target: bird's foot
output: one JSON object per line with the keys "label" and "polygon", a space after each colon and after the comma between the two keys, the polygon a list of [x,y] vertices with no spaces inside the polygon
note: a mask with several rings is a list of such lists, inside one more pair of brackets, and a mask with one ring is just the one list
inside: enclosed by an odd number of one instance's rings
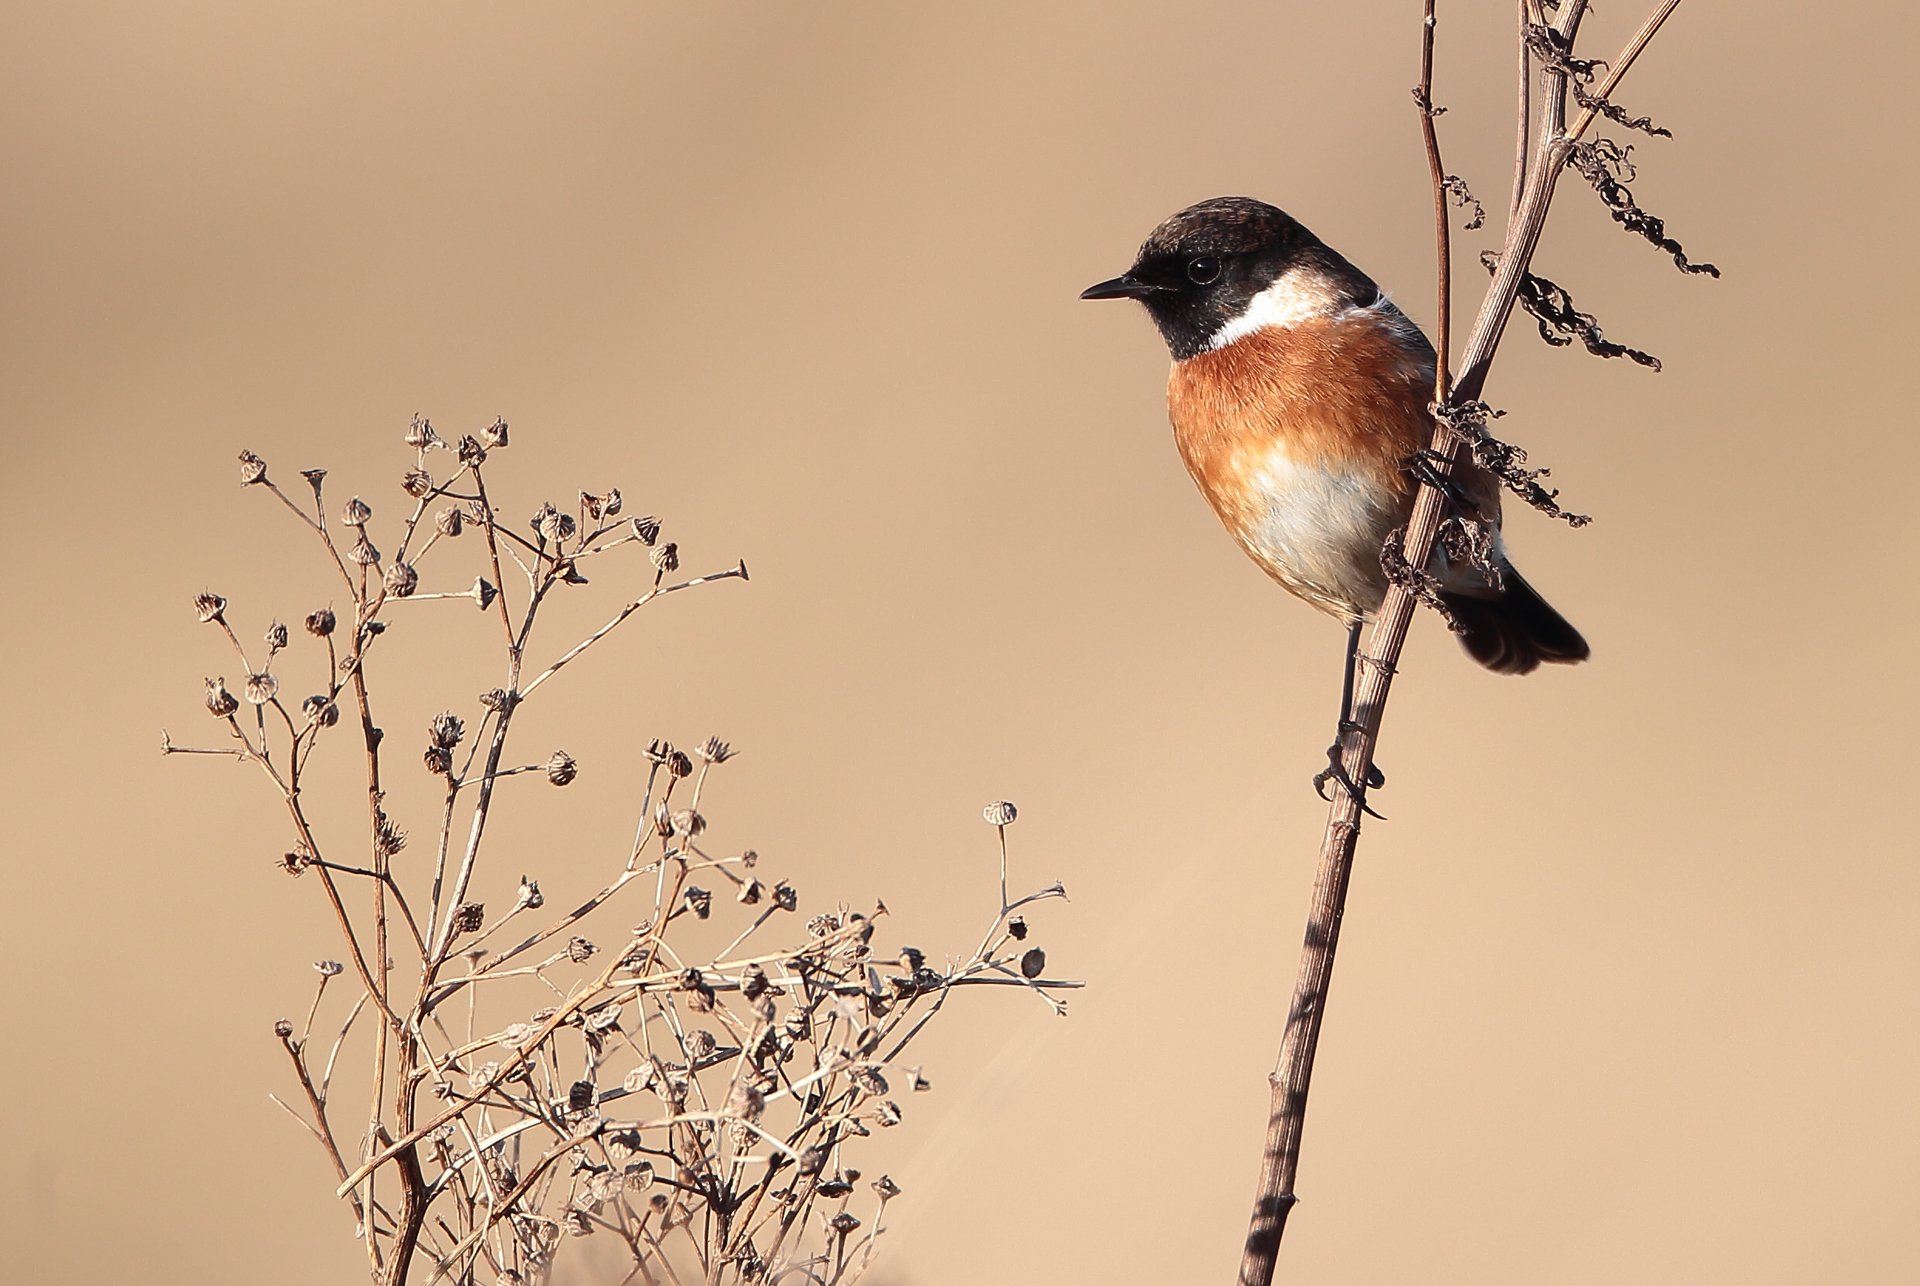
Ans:
{"label": "bird's foot", "polygon": [[1368,804],[1366,790],[1385,786],[1385,775],[1377,765],[1368,765],[1365,788],[1356,785],[1343,763],[1342,746],[1346,732],[1358,730],[1358,725],[1344,723],[1341,728],[1341,738],[1327,749],[1328,767],[1312,778],[1312,783],[1317,795],[1324,800],[1332,801],[1327,789],[1329,781],[1346,792],[1366,814],[1382,820],[1387,820]]}
{"label": "bird's foot", "polygon": [[1478,504],[1466,494],[1449,470],[1453,462],[1448,456],[1429,448],[1422,448],[1410,457],[1405,467],[1416,482],[1430,486],[1440,491],[1457,509],[1467,513],[1478,512]]}

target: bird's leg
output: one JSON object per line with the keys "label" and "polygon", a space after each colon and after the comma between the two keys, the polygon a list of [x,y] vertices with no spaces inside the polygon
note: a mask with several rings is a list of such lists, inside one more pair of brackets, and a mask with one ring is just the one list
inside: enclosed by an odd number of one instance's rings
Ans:
{"label": "bird's leg", "polygon": [[[1332,781],[1344,789],[1367,814],[1383,819],[1366,801],[1365,790],[1355,784],[1343,764],[1343,744],[1348,733],[1362,730],[1353,717],[1353,700],[1362,621],[1357,617],[1350,623],[1345,658],[1340,712],[1335,742],[1327,749],[1328,767],[1312,779],[1317,794],[1323,799],[1330,798],[1326,790],[1327,782]],[[1384,773],[1375,765],[1370,765],[1366,777],[1366,788],[1383,787],[1385,780]]]}

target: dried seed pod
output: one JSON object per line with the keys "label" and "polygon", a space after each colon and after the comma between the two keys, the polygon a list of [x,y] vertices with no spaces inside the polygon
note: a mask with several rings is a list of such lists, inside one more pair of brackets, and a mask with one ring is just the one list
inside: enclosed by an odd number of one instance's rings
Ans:
{"label": "dried seed pod", "polygon": [[430,422],[415,414],[404,438],[406,444],[418,450],[423,450],[433,446],[443,445]]}
{"label": "dried seed pod", "polygon": [[685,890],[683,896],[684,903],[697,919],[704,920],[710,916],[712,897],[710,891],[700,887],[690,885]]}
{"label": "dried seed pod", "polygon": [[1008,921],[1007,928],[1009,935],[1016,941],[1021,941],[1026,938],[1028,931],[1028,926],[1022,917],[1015,917]]}
{"label": "dried seed pod", "polygon": [[742,970],[741,985],[741,994],[749,1001],[760,998],[768,991],[770,986],[764,969],[759,964],[749,964]]}
{"label": "dried seed pod", "polygon": [[463,467],[477,467],[485,462],[487,453],[477,438],[470,435],[463,435],[459,440],[457,448],[457,458]]}
{"label": "dried seed pod", "polygon": [[576,964],[584,963],[594,955],[597,949],[594,943],[583,937],[577,935],[569,938],[566,948],[567,959]]}
{"label": "dried seed pod", "polygon": [[745,905],[756,905],[761,899],[764,892],[764,886],[755,878],[749,878],[739,886],[736,895],[737,901]]}
{"label": "dried seed pod", "polygon": [[988,823],[997,827],[1003,827],[1013,823],[1017,816],[1017,808],[1010,802],[1002,800],[987,805],[982,812],[983,817]]}
{"label": "dried seed pod", "polygon": [[883,1203],[901,1194],[901,1188],[885,1174],[875,1181],[869,1186],[876,1192]]}
{"label": "dried seed pod", "polygon": [[273,1025],[273,1031],[275,1036],[283,1040],[291,1038],[295,1029],[290,1020],[281,1017]]}
{"label": "dried seed pod", "polygon": [[308,632],[316,637],[326,637],[332,634],[336,626],[335,613],[329,608],[323,608],[309,614],[305,619],[305,627]]}
{"label": "dried seed pod", "polygon": [[372,513],[371,508],[357,495],[352,497],[343,509],[341,520],[344,525],[355,527],[364,527],[371,517]]}
{"label": "dried seed pod", "polygon": [[337,705],[320,694],[313,694],[302,701],[302,710],[309,723],[328,728],[338,723],[339,713]]}
{"label": "dried seed pod", "polygon": [[507,708],[509,701],[508,693],[504,689],[494,688],[481,693],[478,698],[479,703],[484,707],[495,712],[500,712]]}
{"label": "dried seed pod", "polygon": [[482,431],[481,440],[487,448],[502,448],[509,445],[508,423],[502,418],[496,418],[495,422]]}
{"label": "dried seed pod", "polygon": [[486,610],[496,598],[498,591],[493,585],[482,577],[477,577],[470,591],[480,610]]}
{"label": "dried seed pod", "polygon": [[267,469],[265,461],[250,450],[242,450],[239,454],[241,485],[246,486],[266,481]]}
{"label": "dried seed pod", "polygon": [[551,502],[543,502],[529,520],[529,526],[541,539],[551,542],[557,537],[559,512]]}
{"label": "dried seed pod", "polygon": [[586,1018],[586,1027],[591,1031],[602,1032],[618,1026],[623,1007],[616,1003],[603,1006],[589,1013]]}
{"label": "dried seed pod", "polygon": [[631,520],[631,527],[637,539],[646,546],[653,546],[658,538],[661,528],[660,520],[652,516],[637,516]]}
{"label": "dried seed pod", "polygon": [[340,975],[344,970],[344,966],[340,962],[332,960],[318,960],[313,962],[313,968],[324,977],[329,978]]}
{"label": "dried seed pod", "polygon": [[455,933],[470,933],[478,931],[484,923],[484,904],[476,902],[467,902],[461,904],[455,911],[453,919],[453,928]]}
{"label": "dried seed pod", "polygon": [[402,479],[402,488],[408,496],[418,499],[430,494],[434,487],[433,479],[425,470],[413,469],[405,472]]}
{"label": "dried seed pod", "polygon": [[213,623],[222,621],[227,601],[222,595],[206,591],[195,596],[193,604],[197,619],[203,623]]}
{"label": "dried seed pod", "polygon": [[409,598],[418,588],[418,574],[410,563],[396,561],[386,569],[383,580],[386,591],[392,598]]}
{"label": "dried seed pod", "polygon": [[739,1081],[734,1084],[728,1098],[725,1114],[751,1123],[759,1121],[765,1109],[765,1096],[760,1090],[744,1081]]}
{"label": "dried seed pod", "polygon": [[380,559],[380,552],[365,535],[364,528],[360,528],[361,533],[354,544],[349,549],[347,555],[349,561],[361,566],[377,564]]}
{"label": "dried seed pod", "polygon": [[573,1081],[568,1090],[568,1110],[578,1112],[584,1111],[593,1106],[596,1098],[596,1089],[591,1081]]}
{"label": "dried seed pod", "polygon": [[711,764],[723,763],[734,755],[734,751],[727,742],[716,737],[709,737],[695,753],[702,760]]}
{"label": "dried seed pod", "polygon": [[457,506],[447,506],[437,511],[434,517],[434,523],[436,530],[440,535],[448,537],[458,537],[462,532],[464,525],[463,511]]}
{"label": "dried seed pod", "polygon": [[1045,969],[1046,958],[1043,950],[1037,946],[1027,950],[1022,956],[1020,962],[1020,971],[1023,977],[1030,979],[1037,978]]}
{"label": "dried seed pod", "polygon": [[276,863],[284,873],[296,877],[303,874],[312,861],[312,856],[303,846],[283,854]]}
{"label": "dried seed pod", "polygon": [[685,753],[675,750],[668,757],[667,766],[672,776],[676,778],[684,778],[692,774],[693,768],[692,761]]}
{"label": "dried seed pod", "polygon": [[924,954],[920,949],[910,946],[904,946],[900,949],[899,960],[901,966],[911,972],[919,970],[924,964]]}
{"label": "dried seed pod", "polygon": [[896,1103],[889,1100],[881,1103],[875,1111],[874,1118],[878,1124],[885,1128],[890,1128],[899,1124],[903,1118],[901,1110]]}
{"label": "dried seed pod", "polygon": [[669,542],[654,549],[651,558],[653,564],[660,573],[667,574],[676,571],[680,564],[676,542]]}
{"label": "dried seed pod", "polygon": [[785,880],[781,880],[776,883],[773,893],[774,904],[782,910],[791,912],[797,909],[797,890]]}
{"label": "dried seed pod", "polygon": [[464,723],[458,715],[450,711],[443,711],[432,718],[429,725],[429,738],[432,745],[449,750],[457,746],[464,736]]}
{"label": "dried seed pod", "polygon": [[697,1061],[709,1057],[717,1048],[717,1040],[711,1032],[705,1029],[696,1029],[688,1033],[686,1044],[688,1056]]}
{"label": "dried seed pod", "polygon": [[819,1196],[831,1199],[836,1199],[850,1194],[854,1186],[840,1172],[816,1182],[815,1191]]}
{"label": "dried seed pod", "polygon": [[655,737],[649,743],[644,753],[646,758],[655,765],[665,765],[675,750],[669,742]]}
{"label": "dried seed pod", "polygon": [[216,718],[225,718],[230,716],[238,709],[239,701],[224,687],[224,677],[206,679],[207,694],[205,700],[207,708]]}
{"label": "dried seed pod", "polygon": [[544,898],[537,881],[523,875],[520,881],[516,898],[516,909],[538,909],[544,905]]}
{"label": "dried seed pod", "polygon": [[287,646],[289,637],[288,630],[284,623],[276,620],[269,625],[264,637],[270,652],[275,652]]}
{"label": "dried seed pod", "polygon": [[550,783],[558,787],[569,785],[577,777],[577,762],[563,750],[555,750],[546,763],[546,776]]}
{"label": "dried seed pod", "polygon": [[917,1066],[902,1069],[907,1076],[909,1088],[914,1092],[919,1093],[928,1092],[931,1088],[931,1083],[922,1073],[922,1068]]}
{"label": "dried seed pod", "polygon": [[450,774],[452,766],[452,756],[448,749],[437,746],[429,746],[423,753],[423,765],[430,775],[445,776]]}
{"label": "dried seed pod", "polygon": [[855,1086],[865,1093],[876,1097],[886,1094],[889,1089],[887,1081],[877,1068],[868,1067],[858,1069],[853,1072],[851,1078]]}
{"label": "dried seed pod", "polygon": [[675,811],[672,819],[676,832],[691,838],[696,837],[705,831],[706,825],[703,815],[693,809]]}
{"label": "dried seed pod", "polygon": [[796,1042],[802,1042],[812,1039],[812,1022],[810,1012],[801,1008],[796,1008],[788,1011],[782,1023],[783,1031]]}

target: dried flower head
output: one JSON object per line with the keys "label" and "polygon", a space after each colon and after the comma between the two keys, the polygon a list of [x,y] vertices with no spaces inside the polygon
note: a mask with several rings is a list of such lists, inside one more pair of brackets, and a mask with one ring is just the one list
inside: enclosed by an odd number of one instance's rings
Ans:
{"label": "dried flower head", "polygon": [[749,878],[739,885],[736,894],[736,900],[745,905],[757,905],[764,894],[764,885],[756,878]]}
{"label": "dried flower head", "polygon": [[464,735],[464,722],[458,715],[449,711],[444,711],[431,718],[429,726],[429,738],[431,744],[443,748],[450,749],[458,745]]}
{"label": "dried flower head", "polygon": [[482,706],[492,711],[499,712],[505,710],[511,701],[506,689],[494,688],[479,694],[477,699]]}
{"label": "dried flower head", "polygon": [[204,591],[194,597],[193,604],[197,619],[203,623],[222,622],[227,601],[223,596],[209,591]]}
{"label": "dried flower head", "polygon": [[545,770],[547,778],[553,786],[562,787],[569,785],[577,777],[577,762],[563,750],[556,750],[547,761]]}
{"label": "dried flower head", "polygon": [[206,706],[216,718],[230,717],[238,708],[240,702],[224,687],[224,677],[206,679]]}
{"label": "dried flower head", "polygon": [[717,737],[709,737],[695,753],[704,761],[711,764],[723,763],[736,753],[727,742]]}
{"label": "dried flower head", "polygon": [[418,450],[423,450],[436,446],[444,445],[429,421],[415,414],[404,438],[406,444]]}
{"label": "dried flower head", "polygon": [[338,722],[339,714],[337,705],[322,694],[313,694],[302,701],[302,711],[309,723],[324,727],[334,726]]}
{"label": "dried flower head", "polygon": [[775,886],[773,896],[774,904],[784,911],[793,912],[797,907],[797,890],[784,880],[779,880]]}
{"label": "dried flower head", "polygon": [[570,962],[577,964],[584,963],[594,955],[597,949],[594,943],[583,937],[577,935],[569,938],[565,953]]}
{"label": "dried flower head", "polygon": [[544,905],[544,898],[537,881],[523,875],[520,880],[516,900],[516,909],[538,909]]}
{"label": "dried flower head", "polygon": [[659,518],[651,516],[637,516],[630,520],[635,537],[646,546],[654,545],[660,533],[661,525]]}
{"label": "dried flower head", "polygon": [[487,452],[478,439],[471,435],[463,435],[459,440],[457,446],[457,458],[462,466],[472,468],[485,463]]}
{"label": "dried flower head", "polygon": [[313,967],[323,978],[330,978],[340,975],[344,970],[344,966],[338,961],[327,959],[313,961]]}
{"label": "dried flower head", "polygon": [[458,537],[462,532],[464,525],[462,510],[457,506],[447,506],[435,512],[434,521],[435,529],[440,535],[448,537]]}
{"label": "dried flower head", "polygon": [[289,637],[288,630],[284,623],[276,620],[269,625],[264,637],[270,652],[275,652],[287,646]]}
{"label": "dried flower head", "polygon": [[430,474],[421,469],[411,469],[404,473],[402,479],[402,489],[409,496],[416,499],[423,498],[433,491],[434,483]]}
{"label": "dried flower head", "polygon": [[336,616],[330,608],[322,608],[306,616],[304,624],[307,631],[317,637],[326,637],[332,634],[336,627]]}
{"label": "dried flower head", "polygon": [[273,1028],[274,1035],[283,1040],[291,1038],[295,1029],[290,1020],[282,1018],[275,1021]]}
{"label": "dried flower head", "polygon": [[591,1081],[574,1081],[569,1087],[568,1096],[568,1109],[575,1112],[582,1112],[592,1107],[596,1097],[596,1088]]}
{"label": "dried flower head", "polygon": [[582,504],[588,515],[597,521],[618,516],[622,507],[622,498],[619,490],[615,487],[603,496],[585,492],[580,493]]}
{"label": "dried flower head", "polygon": [[502,418],[496,418],[495,422],[482,431],[481,440],[487,448],[502,448],[509,445],[508,423]]}
{"label": "dried flower head", "polygon": [[267,471],[266,462],[250,450],[242,450],[239,454],[241,485],[246,486],[266,481]]}
{"label": "dried flower head", "polygon": [[678,810],[671,816],[675,833],[684,835],[691,839],[703,833],[706,828],[706,823],[703,815],[692,809]]}
{"label": "dried flower head", "polygon": [[413,565],[397,560],[386,569],[383,580],[386,591],[392,598],[409,598],[418,588],[418,575]]}
{"label": "dried flower head", "polygon": [[349,548],[347,555],[349,561],[361,566],[377,564],[380,559],[380,552],[367,537],[362,527],[359,536],[353,546]]}
{"label": "dried flower head", "polygon": [[649,743],[644,753],[646,758],[655,765],[664,765],[675,751],[670,742],[654,737]]}
{"label": "dried flower head", "polygon": [[900,1195],[902,1189],[888,1176],[883,1174],[880,1178],[872,1182],[871,1187],[883,1203]]}
{"label": "dried flower head", "polygon": [[669,542],[654,549],[651,559],[658,572],[666,574],[676,571],[680,564],[676,542]]}
{"label": "dried flower head", "polygon": [[452,772],[452,755],[448,749],[437,746],[429,746],[423,753],[423,764],[429,775],[446,776]]}
{"label": "dried flower head", "polygon": [[298,877],[311,865],[313,859],[311,853],[302,846],[290,851],[286,852],[277,860],[276,864],[285,874]]}
{"label": "dried flower head", "polygon": [[482,577],[476,577],[470,593],[481,610],[486,610],[497,597],[498,591],[492,584]]}
{"label": "dried flower head", "polygon": [[342,523],[348,526],[364,527],[371,517],[372,513],[371,509],[357,494],[344,507],[341,517]]}
{"label": "dried flower head", "polygon": [[466,902],[457,907],[453,919],[453,929],[455,933],[470,933],[478,931],[484,923],[484,904],[476,902]]}
{"label": "dried flower head", "polygon": [[834,1216],[829,1222],[829,1227],[837,1236],[844,1237],[857,1230],[861,1225],[861,1221],[855,1216],[848,1212],[842,1211]]}
{"label": "dried flower head", "polygon": [[248,675],[244,687],[245,698],[251,705],[262,706],[271,701],[277,693],[277,679],[270,673],[263,672]]}
{"label": "dried flower head", "polygon": [[709,890],[696,886],[688,885],[683,894],[683,900],[687,908],[694,914],[697,919],[704,920],[708,918],[711,910],[712,896]]}
{"label": "dried flower head", "polygon": [[983,818],[991,825],[1002,827],[1012,824],[1017,818],[1017,808],[1010,802],[1002,800],[987,805],[982,812]]}
{"label": "dried flower head", "polygon": [[668,756],[667,767],[672,776],[676,778],[684,778],[692,774],[693,768],[692,760],[683,752],[675,750]]}

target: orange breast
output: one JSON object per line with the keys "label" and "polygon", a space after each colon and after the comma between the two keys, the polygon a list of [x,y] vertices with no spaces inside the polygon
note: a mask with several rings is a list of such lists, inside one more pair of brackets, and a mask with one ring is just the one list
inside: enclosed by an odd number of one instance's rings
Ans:
{"label": "orange breast", "polygon": [[1361,309],[1339,317],[1308,320],[1286,328],[1267,328],[1174,365],[1169,385],[1169,406],[1176,444],[1191,475],[1230,533],[1270,575],[1314,604],[1341,616],[1371,611],[1383,589],[1378,563],[1379,546],[1410,505],[1412,486],[1404,464],[1431,436],[1432,357],[1422,344],[1393,329],[1396,315]]}

